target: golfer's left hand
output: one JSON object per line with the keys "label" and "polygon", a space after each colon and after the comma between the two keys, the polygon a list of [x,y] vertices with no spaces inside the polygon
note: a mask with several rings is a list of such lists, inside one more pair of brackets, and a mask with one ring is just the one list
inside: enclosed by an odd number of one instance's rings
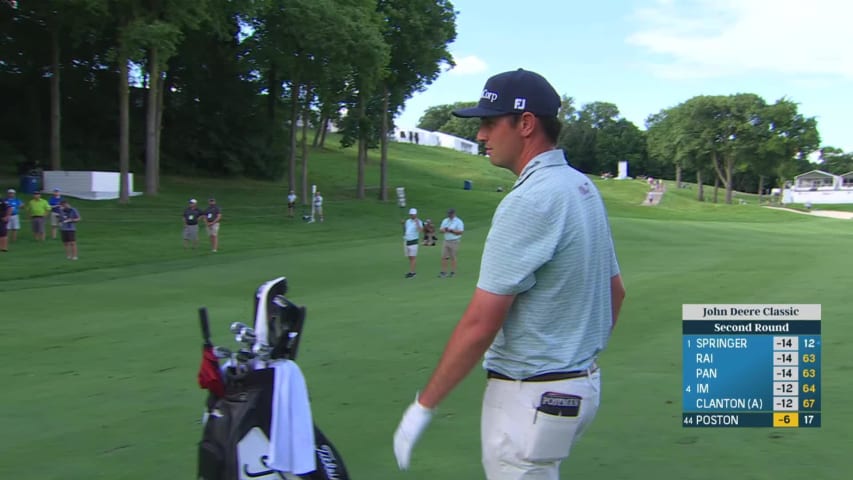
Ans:
{"label": "golfer's left hand", "polygon": [[406,410],[394,435],[394,451],[400,470],[407,470],[409,466],[411,457],[412,450],[431,420],[433,415],[433,410],[425,407],[419,403],[416,399]]}

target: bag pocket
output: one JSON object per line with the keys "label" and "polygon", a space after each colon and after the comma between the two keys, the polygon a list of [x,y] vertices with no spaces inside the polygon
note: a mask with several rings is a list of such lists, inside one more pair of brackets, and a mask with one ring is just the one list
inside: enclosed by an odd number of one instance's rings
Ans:
{"label": "bag pocket", "polygon": [[198,463],[198,480],[221,480],[225,478],[225,460],[221,446],[210,440],[204,440],[199,444]]}
{"label": "bag pocket", "polygon": [[554,415],[532,409],[533,415],[533,422],[527,428],[522,456],[524,460],[531,462],[550,462],[562,460],[568,457],[577,431],[580,424],[580,416],[573,417]]}

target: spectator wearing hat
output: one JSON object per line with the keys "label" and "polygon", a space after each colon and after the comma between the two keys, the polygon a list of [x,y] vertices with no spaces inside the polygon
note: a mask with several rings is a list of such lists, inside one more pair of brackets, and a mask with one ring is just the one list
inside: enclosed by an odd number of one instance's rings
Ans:
{"label": "spectator wearing hat", "polygon": [[313,199],[313,204],[314,214],[319,218],[319,222],[324,222],[324,216],[323,205],[324,199],[322,196],[320,191],[317,190]]}
{"label": "spectator wearing hat", "polygon": [[0,252],[8,252],[8,226],[7,228],[8,221],[11,215],[12,208],[7,203],[6,198],[0,196]]}
{"label": "spectator wearing hat", "polygon": [[288,210],[288,216],[293,217],[294,215],[297,197],[294,190],[290,190],[287,196]]}
{"label": "spectator wearing hat", "polygon": [[417,218],[417,209],[410,207],[409,214],[409,218],[403,219],[401,223],[404,225],[404,233],[403,237],[404,243],[404,254],[409,260],[410,269],[404,278],[414,278],[416,275],[416,259],[418,251],[418,245],[420,234],[423,230],[423,224],[421,220]]}
{"label": "spectator wearing hat", "polygon": [[11,188],[7,190],[7,197],[6,202],[8,206],[12,208],[12,212],[7,222],[8,232],[12,242],[17,241],[17,233],[20,229],[20,219],[19,212],[20,208],[24,203],[16,197],[16,191]]}
{"label": "spectator wearing hat", "polygon": [[[445,234],[442,248],[441,271],[438,277],[443,278],[447,276],[454,277],[457,266],[457,255],[461,237],[464,232],[464,223],[456,214],[455,209],[451,208],[447,213],[448,216],[443,220],[440,226],[440,232]],[[449,274],[447,271],[447,265],[449,259],[451,267]]]}
{"label": "spectator wearing hat", "polygon": [[51,213],[51,208],[48,202],[42,198],[40,190],[33,193],[33,198],[26,203],[26,208],[30,216],[31,226],[35,241],[45,241],[45,219],[47,215]]}
{"label": "spectator wearing hat", "polygon": [[73,260],[78,260],[78,252],[76,238],[76,223],[80,221],[81,217],[78,211],[70,205],[66,199],[62,199],[58,208],[61,237],[64,245],[67,258]]}
{"label": "spectator wearing hat", "polygon": [[216,202],[215,198],[209,198],[208,202],[208,206],[204,213],[204,217],[211,243],[211,249],[215,254],[218,250],[218,236],[221,218],[222,217],[221,212]]}
{"label": "spectator wearing hat", "polygon": [[183,221],[184,225],[183,232],[183,244],[185,249],[191,246],[194,250],[198,245],[198,231],[199,219],[204,215],[198,208],[196,199],[190,199],[187,207],[183,213]]}
{"label": "spectator wearing hat", "polygon": [[57,239],[57,231],[59,227],[60,223],[58,210],[61,202],[63,198],[59,188],[54,188],[51,197],[47,200],[51,208],[51,219],[52,235],[52,239]]}

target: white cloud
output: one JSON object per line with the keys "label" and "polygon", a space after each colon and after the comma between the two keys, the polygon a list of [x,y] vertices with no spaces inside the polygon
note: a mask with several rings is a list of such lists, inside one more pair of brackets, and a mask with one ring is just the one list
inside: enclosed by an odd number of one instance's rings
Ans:
{"label": "white cloud", "polygon": [[749,72],[775,73],[802,76],[826,76],[853,79],[853,55],[849,52],[853,41],[853,32],[848,23],[853,14],[853,2],[832,0],[677,0],[654,0],[653,5],[633,12],[639,27],[626,41],[662,58],[662,62],[650,65],[658,75],[669,78],[691,78],[725,76]]}
{"label": "white cloud", "polygon": [[474,55],[468,55],[468,56],[457,58],[455,60],[456,66],[449,70],[450,73],[458,75],[469,75],[483,73],[487,68],[487,64],[481,59]]}

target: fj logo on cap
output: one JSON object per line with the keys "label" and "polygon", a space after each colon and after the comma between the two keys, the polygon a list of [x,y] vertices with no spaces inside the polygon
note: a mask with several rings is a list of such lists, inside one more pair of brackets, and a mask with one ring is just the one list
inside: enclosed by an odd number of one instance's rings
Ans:
{"label": "fj logo on cap", "polygon": [[516,98],[514,102],[514,109],[519,110],[524,110],[526,105],[526,99],[524,98]]}
{"label": "fj logo on cap", "polygon": [[486,89],[484,89],[482,94],[481,97],[483,99],[487,99],[491,102],[495,102],[498,98],[498,94],[495,92],[490,91]]}

